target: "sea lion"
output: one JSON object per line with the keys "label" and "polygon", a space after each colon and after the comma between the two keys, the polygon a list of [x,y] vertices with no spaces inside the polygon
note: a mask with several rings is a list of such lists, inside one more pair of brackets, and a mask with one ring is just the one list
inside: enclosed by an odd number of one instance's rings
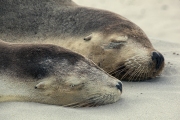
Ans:
{"label": "sea lion", "polygon": [[95,106],[113,103],[119,100],[122,92],[122,83],[117,79],[111,76],[97,66],[90,60],[78,54],[71,51],[58,46],[45,44],[12,44],[0,41],[0,102],[13,101],[18,101],[37,102],[41,103],[58,105],[76,107]]}
{"label": "sea lion", "polygon": [[58,45],[79,53],[91,59],[99,66],[112,75],[116,77],[121,80],[138,81],[153,78],[160,74],[164,67],[164,58],[162,54],[153,48],[151,43],[145,33],[139,27],[129,20],[117,14],[104,10],[97,9],[80,6],[76,4],[70,0],[28,0],[1,0],[0,9],[1,7],[0,16],[0,38],[6,41],[23,42],[45,43],[49,43]]}

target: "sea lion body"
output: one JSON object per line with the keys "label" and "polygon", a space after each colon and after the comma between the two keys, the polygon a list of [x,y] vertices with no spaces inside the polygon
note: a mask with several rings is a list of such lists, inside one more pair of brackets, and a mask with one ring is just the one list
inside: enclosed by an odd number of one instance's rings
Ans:
{"label": "sea lion body", "polygon": [[154,49],[151,43],[145,33],[136,25],[127,19],[117,14],[108,11],[90,8],[85,7],[77,5],[70,0],[65,1],[63,0],[48,0],[44,1],[40,0],[36,0],[31,1],[25,0],[14,1],[8,0],[3,0],[0,6],[2,10],[1,10],[0,14],[1,14],[0,20],[1,24],[0,33],[0,38],[6,41],[20,42],[47,43],[55,44],[69,49],[77,52],[89,58],[106,71],[112,75],[122,80],[138,81],[156,77],[158,75],[159,75],[164,67],[164,59],[163,55]]}
{"label": "sea lion body", "polygon": [[71,51],[58,46],[45,44],[12,44],[1,41],[0,42],[0,102],[13,101],[19,101],[36,102],[48,104],[77,107],[88,106],[96,106],[115,102],[120,99],[120,96],[122,92],[122,83],[117,79],[111,76],[105,72],[91,61],[80,55]]}

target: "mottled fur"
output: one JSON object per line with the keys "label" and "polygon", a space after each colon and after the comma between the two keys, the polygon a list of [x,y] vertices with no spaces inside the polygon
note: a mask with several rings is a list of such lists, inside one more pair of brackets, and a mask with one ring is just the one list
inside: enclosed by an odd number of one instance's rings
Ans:
{"label": "mottled fur", "polygon": [[[97,31],[97,32],[101,31],[105,34],[120,33],[128,35],[130,37],[137,37],[138,41],[145,44],[146,42],[146,46],[152,45],[147,39],[146,35],[142,32],[140,28],[133,23],[119,15],[108,11],[88,8],[79,6],[74,4],[71,0],[63,1],[65,0],[30,0],[32,1],[26,0],[2,0],[0,7],[1,8],[0,15],[1,15],[0,20],[1,24],[0,33],[11,34],[17,36],[17,38],[21,36],[36,37],[40,37],[44,38],[53,36],[54,37],[58,37],[60,38],[72,36],[84,36],[84,33],[88,35],[92,32]],[[1,39],[5,40],[8,38],[3,38],[1,35]]]}
{"label": "mottled fur", "polygon": [[122,90],[122,83],[118,80],[112,77],[105,72],[88,59],[78,54],[71,51],[58,46],[47,44],[12,44],[0,41],[0,102],[13,101],[40,102],[40,103],[60,105],[67,106],[77,107],[90,106],[96,106],[115,102],[120,99],[120,97]]}
{"label": "mottled fur", "polygon": [[[128,80],[132,81],[150,79],[148,78],[153,78],[160,74],[164,67],[164,59],[162,55],[158,51],[154,49],[151,43],[145,33],[136,25],[132,22],[125,18],[115,13],[104,10],[97,9],[85,7],[77,5],[70,0],[25,0],[1,0],[0,7],[0,38],[6,41],[20,42],[24,43],[28,42],[39,43],[49,43],[58,45],[66,48],[81,54],[89,58],[106,71],[121,80]],[[157,52],[155,59],[152,60],[153,56],[153,52]],[[128,60],[133,61],[131,65],[127,66]],[[133,73],[134,69],[139,71]],[[156,64],[158,64],[158,69],[156,69]],[[129,60],[133,58],[135,60]]]}
{"label": "mottled fur", "polygon": [[[48,75],[53,73],[55,64],[63,62],[65,60],[67,60],[69,65],[74,65],[77,63],[75,62],[82,61],[80,60],[86,61],[84,57],[76,53],[70,51],[61,47],[56,47],[58,46],[43,44],[45,45],[31,44],[18,44],[12,45],[14,44],[9,44],[1,42],[0,45],[0,69],[1,71],[5,71],[7,69],[12,72],[18,74],[19,77],[25,77],[42,78]],[[47,60],[52,61],[48,64],[45,64],[47,63],[42,61],[46,61]]]}

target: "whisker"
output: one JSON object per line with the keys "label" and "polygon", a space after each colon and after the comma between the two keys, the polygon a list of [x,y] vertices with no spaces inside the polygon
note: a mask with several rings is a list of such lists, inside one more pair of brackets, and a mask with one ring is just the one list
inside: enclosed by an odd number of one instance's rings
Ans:
{"label": "whisker", "polygon": [[131,75],[130,74],[129,81],[134,79],[135,76],[137,72],[135,69]]}
{"label": "whisker", "polygon": [[107,72],[110,74],[114,74],[118,72],[120,70],[125,68],[125,65],[123,65],[119,66],[117,69],[110,71],[112,72]]}
{"label": "whisker", "polygon": [[82,107],[93,107],[103,105],[100,103],[101,102],[97,100],[103,100],[101,98],[103,97],[97,96],[95,97],[93,97],[88,99],[81,102],[78,102],[70,104],[64,105],[64,107],[75,107],[73,108]]}
{"label": "whisker", "polygon": [[122,69],[118,70],[116,74],[113,75],[112,73],[112,75],[118,78],[122,75],[121,74],[127,70],[127,68]]}
{"label": "whisker", "polygon": [[[151,73],[154,73],[149,71],[154,71],[152,70],[154,69],[146,64],[144,64],[138,61],[140,59],[144,60],[145,62],[147,59],[147,57],[142,57],[137,55],[135,56],[134,56],[124,62],[124,64],[121,64],[117,69],[110,72],[108,73],[110,74],[117,78],[121,80],[137,81],[145,80],[149,78],[151,75],[152,77]],[[134,63],[136,64],[133,64]]]}
{"label": "whisker", "polygon": [[139,77],[140,77],[139,81],[143,80],[144,78],[145,80],[145,71],[144,71],[146,67],[144,67],[143,66],[142,71]]}
{"label": "whisker", "polygon": [[148,77],[152,76],[153,72],[153,68],[149,69],[151,70],[148,70],[152,72],[149,72],[148,76],[150,76]]}
{"label": "whisker", "polygon": [[[145,80],[146,78],[146,71],[144,71],[143,70],[142,77],[141,76],[142,80]],[[146,66],[144,69],[145,70]]]}
{"label": "whisker", "polygon": [[148,67],[146,67],[145,78],[146,79],[148,79]]}
{"label": "whisker", "polygon": [[[140,67],[136,68],[133,68],[134,71],[132,72],[129,78],[129,80],[131,80],[133,79],[138,72],[138,70],[136,70]],[[132,78],[132,79],[131,79],[131,78]]]}
{"label": "whisker", "polygon": [[139,67],[137,69],[136,75],[133,76],[135,76],[134,78],[135,82],[137,80],[139,75],[141,71],[140,67],[142,66],[140,64]]}
{"label": "whisker", "polygon": [[139,80],[139,82],[142,74],[143,69],[140,69],[139,74],[137,76],[137,80]]}
{"label": "whisker", "polygon": [[123,69],[117,73],[117,76],[120,77],[122,73],[126,71],[128,69],[126,68]]}
{"label": "whisker", "polygon": [[126,76],[131,75],[129,74],[133,72],[133,69],[129,69],[126,73],[127,74],[124,74],[122,78],[121,79],[121,80],[125,78]]}

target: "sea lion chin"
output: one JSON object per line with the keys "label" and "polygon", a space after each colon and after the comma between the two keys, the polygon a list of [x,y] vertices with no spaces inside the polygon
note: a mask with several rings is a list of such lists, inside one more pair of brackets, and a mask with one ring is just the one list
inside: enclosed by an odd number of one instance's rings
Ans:
{"label": "sea lion chin", "polygon": [[16,101],[33,102],[38,102],[40,103],[57,105],[75,107],[87,107],[96,106],[113,103],[119,100],[122,92],[122,83],[117,79],[111,76],[105,72],[97,66],[90,60],[78,54],[71,51],[58,46],[47,44],[11,44],[6,42],[0,41],[0,102]]}
{"label": "sea lion chin", "polygon": [[8,0],[4,0],[0,6],[2,7],[0,14],[1,14],[0,21],[3,23],[0,29],[0,38],[6,41],[20,42],[49,43],[58,45],[79,53],[89,58],[102,68],[107,72],[121,80],[135,81],[139,81],[148,79],[153,78],[159,75],[162,71],[164,67],[164,58],[162,54],[153,48],[151,43],[145,33],[139,27],[129,20],[117,14],[104,10],[97,9],[80,6],[69,0],[63,1],[65,0],[49,0],[45,1],[41,0],[32,1],[22,0],[14,1]]}

